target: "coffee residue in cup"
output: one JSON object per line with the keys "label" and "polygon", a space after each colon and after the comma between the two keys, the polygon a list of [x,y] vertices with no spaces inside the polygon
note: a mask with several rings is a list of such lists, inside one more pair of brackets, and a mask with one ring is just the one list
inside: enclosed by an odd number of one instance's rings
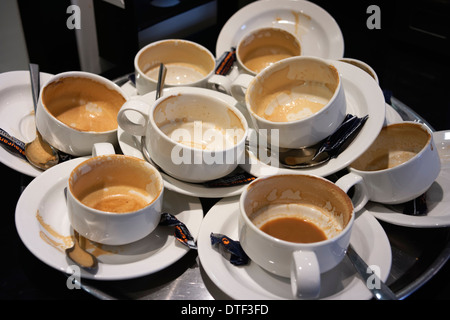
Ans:
{"label": "coffee residue in cup", "polygon": [[99,189],[85,195],[85,196],[79,200],[84,204],[90,207],[104,212],[121,213],[133,212],[145,207],[153,201],[153,197],[148,194],[144,194],[143,190],[129,186],[108,186],[108,187]]}
{"label": "coffee residue in cup", "polygon": [[291,33],[279,28],[268,28],[258,29],[245,36],[240,42],[237,50],[237,54],[243,65],[250,70],[256,73],[260,72],[271,65],[281,60],[295,56],[299,56],[301,53],[301,47],[297,38]]}
{"label": "coffee residue in cup", "polygon": [[[263,231],[264,226],[272,221],[282,219],[288,218],[291,224],[286,228],[292,228],[295,221],[290,221],[292,219],[307,221],[322,232],[325,238],[323,240],[332,238],[339,234],[345,227],[342,215],[331,213],[333,208],[323,208],[316,205],[305,203],[292,203],[275,203],[269,204],[258,209],[249,216],[250,219],[255,226]],[[286,234],[292,231],[284,228],[287,225],[280,220],[279,223],[277,235],[271,234],[273,236],[278,238],[278,236],[285,237],[280,234]],[[281,198],[285,199],[292,198],[293,193],[291,192],[285,191]],[[297,241],[291,240],[294,242],[308,242],[307,238],[302,239],[296,238]],[[302,225],[298,231],[301,232],[308,227]],[[270,224],[265,227],[268,229]],[[272,197],[274,195],[270,195],[267,197]],[[291,197],[287,195],[291,193]],[[292,241],[286,239],[281,240]],[[277,191],[272,192],[275,194]]]}
{"label": "coffee residue in cup", "polygon": [[389,154],[378,157],[373,160],[364,167],[365,171],[375,171],[379,170],[392,168],[397,166],[413,158],[418,152],[394,150],[389,152]]}
{"label": "coffee residue in cup", "polygon": [[[202,80],[207,74],[203,69],[191,63],[179,62],[174,62],[172,63],[166,63],[167,71],[165,82],[170,85],[177,85],[188,84],[196,82]],[[148,70],[145,74],[149,77],[157,82],[159,71],[159,65],[158,65]]]}
{"label": "coffee residue in cup", "polygon": [[195,149],[212,151],[217,150],[222,150],[236,144],[236,135],[229,135],[230,131],[220,127],[217,123],[215,123],[204,121],[191,121],[184,119],[175,119],[159,128],[169,137],[173,140],[179,143]]}
{"label": "coffee residue in cup", "polygon": [[[316,113],[324,107],[328,103],[329,99],[319,94],[314,94],[305,93],[298,95],[297,92],[293,93],[292,91],[286,91],[284,92],[275,94],[272,101],[268,104],[264,112],[259,114],[261,116],[271,121],[278,122],[282,122],[299,120],[310,116]],[[316,86],[317,89],[322,88],[327,89],[324,87],[320,87]]]}
{"label": "coffee residue in cup", "polygon": [[293,62],[286,65],[280,63],[279,67],[274,67],[272,71],[259,73],[255,80],[247,91],[246,96],[253,113],[267,120],[274,122],[284,122],[301,120],[318,112],[328,105],[339,87],[340,80],[338,71],[333,65],[326,65],[317,61],[306,60],[300,60],[296,63]]}
{"label": "coffee residue in cup", "polygon": [[155,169],[151,169],[145,161],[122,155],[106,155],[89,159],[84,162],[75,168],[69,178],[69,189],[75,198],[87,206],[104,212],[122,214],[137,211],[151,204],[158,198],[162,191],[162,183],[157,177]]}
{"label": "coffee residue in cup", "polygon": [[279,122],[283,122],[301,120],[314,114],[321,110],[327,104],[335,93],[322,83],[305,81],[301,81],[297,85],[266,95],[256,111],[256,114],[270,121]]}
{"label": "coffee residue in cup", "polygon": [[66,77],[47,85],[44,89],[42,99],[45,108],[56,118],[68,126],[77,130],[82,131],[104,132],[117,129],[117,115],[119,110],[126,100],[120,93],[96,81],[87,78],[77,77]]}
{"label": "coffee residue in cup", "polygon": [[309,243],[322,241],[327,239],[325,232],[319,228],[313,223],[307,220],[296,217],[282,217],[270,220],[260,227],[261,230],[270,235],[276,238],[287,241],[299,243]]}
{"label": "coffee residue in cup", "polygon": [[412,126],[407,123],[400,123],[383,127],[376,139],[369,148],[357,159],[350,166],[360,171],[375,171],[393,168],[404,163],[417,156],[426,145],[431,137],[429,133],[422,129]]}
{"label": "coffee residue in cup", "polygon": [[291,50],[286,49],[285,47],[279,46],[272,46],[266,47],[257,48],[246,55],[242,62],[249,69],[257,73],[268,67],[278,61],[294,56]]}

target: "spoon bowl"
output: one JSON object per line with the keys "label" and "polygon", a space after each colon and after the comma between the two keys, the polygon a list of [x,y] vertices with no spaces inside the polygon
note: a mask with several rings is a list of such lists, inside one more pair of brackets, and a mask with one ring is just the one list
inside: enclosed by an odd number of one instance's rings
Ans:
{"label": "spoon bowl", "polygon": [[98,266],[98,261],[96,257],[84,249],[80,244],[80,238],[78,233],[74,230],[73,246],[65,249],[66,254],[71,260],[84,269],[89,271],[96,270]]}
{"label": "spoon bowl", "polygon": [[285,167],[293,169],[304,168],[309,168],[317,166],[325,163],[332,157],[326,152],[321,153],[316,156],[318,150],[321,144],[318,144],[313,146],[300,149],[288,149],[285,151],[279,151],[279,163]]}
{"label": "spoon bowl", "polygon": [[59,156],[56,150],[53,149],[42,137],[39,132],[36,132],[36,138],[31,142],[25,144],[25,155],[30,164],[42,170],[48,169],[59,163]]}
{"label": "spoon bowl", "polygon": [[[57,151],[49,144],[44,140],[36,128],[36,138],[31,142],[25,144],[25,155],[30,164],[42,170],[45,170],[59,163],[59,155]],[[40,84],[39,81],[39,66],[36,64],[30,64],[30,76],[34,108],[35,114],[36,114],[37,105],[38,101]]]}
{"label": "spoon bowl", "polygon": [[[342,124],[330,136],[314,145],[307,147],[296,149],[280,148],[278,154],[280,164],[286,168],[295,169],[300,169],[309,168],[321,165],[333,158],[338,156],[354,139],[368,118],[368,115],[360,118],[350,114],[347,114]],[[272,152],[270,147],[266,147],[268,152]]]}
{"label": "spoon bowl", "polygon": [[[292,169],[296,169],[309,168],[321,165],[327,162],[332,157],[326,152],[317,153],[321,145],[320,143],[312,146],[299,149],[288,149],[283,148],[278,151],[279,163],[284,167]],[[268,154],[272,152],[270,147],[266,145],[267,152]],[[249,147],[249,143],[250,142],[246,141],[246,146]]]}

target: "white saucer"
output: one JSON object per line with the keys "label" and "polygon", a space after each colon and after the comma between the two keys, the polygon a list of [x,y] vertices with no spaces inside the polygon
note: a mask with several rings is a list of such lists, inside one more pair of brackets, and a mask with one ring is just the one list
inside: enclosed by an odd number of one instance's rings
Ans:
{"label": "white saucer", "polygon": [[[48,243],[41,238],[42,232],[57,243],[61,243],[61,238],[53,236],[48,230],[53,230],[60,236],[70,236],[73,232],[68,217],[64,190],[66,186],[68,177],[72,169],[87,158],[83,157],[62,163],[46,171],[31,181],[20,197],[16,209],[16,227],[20,237],[27,248],[39,259],[50,266],[63,272],[68,272],[67,268],[74,263],[67,259],[62,249]],[[114,254],[99,255],[99,270],[94,274],[82,270],[81,277],[98,280],[119,280],[133,278],[150,274],[163,269],[174,263],[186,254],[190,250],[173,238],[173,228],[167,227],[159,227],[146,238],[131,244],[122,246],[101,246],[105,250],[111,250]],[[198,199],[181,195],[165,190],[164,199],[164,211],[174,215],[188,227],[193,237],[197,238],[203,216],[202,206]],[[41,223],[37,218],[37,211],[44,221]]]}
{"label": "white saucer", "polygon": [[246,34],[258,28],[265,27],[275,27],[283,29],[295,35],[298,39],[301,45],[301,55],[316,56],[328,59],[339,59],[343,57],[344,49],[344,42],[341,30],[332,16],[322,8],[311,2],[305,1],[277,0],[262,0],[250,3],[235,13],[224,25],[218,37],[216,48],[216,56],[220,57],[223,52],[229,51],[231,47],[235,47],[240,39]]}
{"label": "white saucer", "polygon": [[441,163],[441,170],[438,177],[427,192],[427,201],[428,213],[423,216],[412,216],[397,212],[384,205],[372,202],[368,203],[365,208],[378,219],[390,223],[402,226],[423,228],[440,227],[446,227],[450,226],[450,141],[450,131],[439,131],[432,134],[439,152]]}
{"label": "white saucer", "polygon": [[345,92],[347,107],[346,113],[352,114],[361,117],[369,114],[368,119],[357,136],[349,146],[336,158],[332,159],[323,165],[310,168],[300,169],[291,169],[280,166],[281,167],[272,166],[262,162],[251,152],[247,152],[249,159],[242,167],[248,172],[257,177],[280,173],[301,172],[307,174],[314,174],[320,176],[328,176],[346,167],[362,154],[372,143],[377,137],[385,122],[386,106],[383,94],[380,88],[373,78],[369,76],[366,72],[355,66],[338,61],[331,62],[335,65],[341,75]]}
{"label": "white saucer", "polygon": [[[186,182],[176,179],[162,172],[161,173],[164,180],[164,184],[167,189],[186,195],[207,198],[216,198],[229,197],[241,194],[246,185],[213,188],[204,186],[203,184],[199,184]],[[141,138],[142,137],[134,136],[124,131],[119,126],[118,131],[118,141],[123,154],[145,159],[142,151]],[[236,100],[231,96],[208,89],[191,87],[172,87],[163,89],[163,95],[172,94],[176,94],[182,92],[199,92],[197,93],[205,92],[209,95],[213,95],[218,98],[223,100],[228,104],[240,108]],[[155,102],[156,92],[154,91],[142,96],[136,96],[132,99],[139,99],[151,105]],[[131,120],[139,121],[139,117]]]}
{"label": "white saucer", "polygon": [[[238,267],[233,265],[226,259],[210,243],[210,232],[224,234],[238,241],[238,231],[239,197],[222,199],[207,213],[202,223],[197,243],[200,262],[207,275],[216,286],[232,299],[240,300],[291,299],[291,291],[289,279],[272,275],[264,270],[254,263]],[[364,212],[355,221],[351,237],[351,244],[369,266],[376,265],[379,269],[381,274],[380,278],[385,282],[389,274],[392,260],[391,248],[386,234],[381,226],[373,216]],[[364,282],[357,274],[349,259],[345,257],[343,261],[336,267],[328,272],[323,274],[321,278],[321,294],[320,299],[340,299],[344,300],[369,299],[373,297]]]}
{"label": "white saucer", "polygon": [[[36,133],[34,115],[34,111],[31,88],[29,71],[13,71],[0,74],[0,127],[14,137],[26,143],[34,140]],[[0,162],[17,171],[32,177],[38,176],[42,171],[34,167],[24,160],[8,152],[4,148],[0,147]],[[40,72],[40,83],[42,87],[53,75]]]}

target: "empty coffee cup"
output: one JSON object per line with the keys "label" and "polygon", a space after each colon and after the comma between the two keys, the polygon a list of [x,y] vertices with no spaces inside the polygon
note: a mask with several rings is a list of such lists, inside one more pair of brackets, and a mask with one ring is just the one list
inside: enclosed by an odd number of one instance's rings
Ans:
{"label": "empty coffee cup", "polygon": [[245,103],[255,128],[260,134],[274,130],[278,131],[279,141],[272,141],[269,136],[263,137],[272,144],[282,148],[300,148],[314,145],[327,137],[337,129],[344,119],[346,112],[346,103],[344,89],[339,73],[332,63],[319,58],[298,56],[284,59],[273,64],[262,71],[254,77],[242,73],[233,83],[231,88],[233,96],[238,100]]}
{"label": "empty coffee cup", "polygon": [[[239,163],[243,163],[245,155],[245,141],[248,129],[247,123],[243,115],[237,108],[218,98],[207,89],[198,89],[161,97],[152,107],[140,100],[131,100],[123,106],[118,115],[118,121],[121,128],[125,131],[134,135],[145,136],[145,146],[153,162],[157,164],[166,173],[178,179],[189,182],[203,182],[222,177],[232,172],[237,167]],[[137,112],[143,120],[139,123],[133,122],[130,115]]]}
{"label": "empty coffee cup", "polygon": [[156,90],[159,69],[161,62],[165,65],[167,69],[165,81],[165,87],[187,86],[206,87],[210,76],[214,73],[216,63],[213,54],[206,48],[194,42],[180,39],[169,39],[151,43],[141,49],[137,54],[134,61],[136,81],[136,86],[138,94],[142,95]]}
{"label": "empty coffee cup", "polygon": [[[98,243],[110,245],[121,245],[140,240],[152,232],[159,224],[162,209],[163,197],[163,180],[158,170],[144,160],[124,155],[111,154],[115,151],[110,144],[108,155],[99,155],[105,151],[94,150],[95,156],[83,162],[72,171],[68,181],[67,204],[70,222],[72,226],[81,236]],[[94,149],[100,146],[95,144]]]}
{"label": "empty coffee cup", "polygon": [[353,65],[361,69],[367,73],[378,83],[379,83],[379,80],[377,75],[374,69],[369,65],[365,62],[357,59],[351,58],[342,58],[338,60]]}
{"label": "empty coffee cup", "polygon": [[356,211],[361,210],[368,201],[372,201],[387,204],[398,204],[412,200],[426,192],[439,175],[440,169],[440,161],[438,152],[431,133],[425,125],[414,122],[404,122],[389,125],[383,128],[371,146],[357,159],[350,165],[348,174],[339,179],[336,184],[347,192],[350,188],[354,187],[354,193],[352,199]]}
{"label": "empty coffee cup", "polygon": [[240,73],[248,74],[254,76],[261,71],[276,62],[286,58],[297,56],[301,55],[301,46],[299,41],[296,36],[289,32],[279,28],[270,27],[266,27],[253,30],[245,34],[239,41],[236,48],[237,71],[235,68],[229,75],[225,76],[215,75],[210,78],[209,82],[209,86],[214,89],[219,89],[231,95],[231,89],[232,83]]}
{"label": "empty coffee cup", "polygon": [[301,47],[297,38],[292,34],[282,29],[269,27],[265,28],[257,29],[247,34],[240,40],[236,49],[236,58],[239,64],[239,67],[248,74],[255,75],[274,63],[289,57],[298,56],[301,54]]}
{"label": "empty coffee cup", "polygon": [[128,98],[125,92],[110,80],[97,75],[85,72],[65,72],[54,76],[42,87],[36,112],[36,126],[43,138],[56,148],[66,153],[76,156],[91,155],[92,148],[95,143],[106,142],[117,145],[117,115],[119,110]]}
{"label": "empty coffee cup", "polygon": [[253,262],[269,272],[279,276],[291,278],[293,297],[309,299],[318,297],[320,293],[320,274],[330,270],[341,262],[345,255],[350,241],[351,231],[354,220],[354,213],[351,200],[344,191],[328,180],[313,175],[291,174],[282,174],[263,177],[255,180],[244,190],[240,198],[239,233],[239,240],[243,249]]}

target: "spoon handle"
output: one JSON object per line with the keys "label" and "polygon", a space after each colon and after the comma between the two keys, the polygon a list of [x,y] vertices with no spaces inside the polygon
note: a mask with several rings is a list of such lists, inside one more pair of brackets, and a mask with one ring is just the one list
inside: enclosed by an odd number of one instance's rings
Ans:
{"label": "spoon handle", "polygon": [[39,65],[30,63],[29,65],[30,75],[31,84],[33,97],[34,109],[36,113],[36,111],[38,100],[40,88],[40,82]]}
{"label": "spoon handle", "polygon": [[[367,287],[371,292],[376,299],[381,300],[397,300],[396,296],[386,284],[380,279],[377,276],[374,272],[367,272],[371,270],[362,258],[358,254],[350,244],[347,251],[347,255],[355,268],[365,282]],[[368,281],[375,279],[377,285],[373,286],[368,286]]]}
{"label": "spoon handle", "polygon": [[162,92],[164,85],[167,69],[165,65],[162,63],[161,62],[159,70],[157,86],[156,91],[156,100],[159,99],[162,94]]}

